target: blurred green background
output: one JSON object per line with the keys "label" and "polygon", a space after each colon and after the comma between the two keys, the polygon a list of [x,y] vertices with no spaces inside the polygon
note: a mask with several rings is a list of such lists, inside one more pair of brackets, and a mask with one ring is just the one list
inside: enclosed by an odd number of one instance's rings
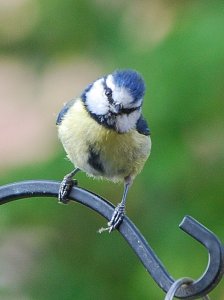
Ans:
{"label": "blurred green background", "polygon": [[[28,179],[52,179],[61,180],[72,168],[57,138],[55,119],[64,102],[79,94],[88,83],[101,76],[118,68],[134,68],[144,75],[147,87],[144,105],[144,113],[152,132],[152,153],[142,173],[137,177],[128,197],[127,214],[142,232],[174,278],[189,276],[197,279],[203,272],[207,263],[207,253],[203,247],[178,229],[178,224],[186,214],[193,216],[213,231],[223,240],[224,150],[224,104],[223,100],[224,88],[224,1],[204,1],[126,0],[122,1],[84,0],[0,0],[0,107],[1,111],[0,174],[1,184]],[[103,218],[81,205],[73,204],[66,206],[58,205],[57,200],[40,198],[18,201],[2,206],[0,212],[0,299],[89,299],[164,299],[164,294],[149,276],[132,251],[117,232],[98,234],[97,230],[106,224]],[[112,183],[96,181],[78,174],[79,185],[101,195],[115,204],[119,202],[123,188]],[[224,286],[222,282],[211,294],[211,299],[224,299]]]}

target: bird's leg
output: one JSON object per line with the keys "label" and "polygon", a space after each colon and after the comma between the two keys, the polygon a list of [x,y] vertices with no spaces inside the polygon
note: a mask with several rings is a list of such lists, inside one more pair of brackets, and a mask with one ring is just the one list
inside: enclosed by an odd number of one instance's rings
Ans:
{"label": "bird's leg", "polygon": [[125,207],[127,195],[129,188],[132,182],[132,180],[130,176],[129,176],[125,178],[124,189],[124,190],[121,202],[117,205],[114,211],[110,221],[108,223],[108,227],[106,228],[101,228],[99,231],[100,234],[102,232],[108,229],[109,233],[115,229],[120,225],[123,220],[125,213]]}
{"label": "bird's leg", "polygon": [[73,171],[66,175],[64,177],[61,183],[59,190],[58,197],[59,203],[62,203],[67,204],[69,200],[67,198],[70,192],[73,185],[77,183],[78,182],[73,180],[73,176],[80,170],[79,168],[75,168]]}
{"label": "bird's leg", "polygon": [[125,183],[123,195],[121,202],[117,205],[114,211],[110,221],[108,222],[109,232],[110,232],[117,228],[121,223],[124,217],[125,213],[125,207],[127,195],[129,187],[129,183]]}

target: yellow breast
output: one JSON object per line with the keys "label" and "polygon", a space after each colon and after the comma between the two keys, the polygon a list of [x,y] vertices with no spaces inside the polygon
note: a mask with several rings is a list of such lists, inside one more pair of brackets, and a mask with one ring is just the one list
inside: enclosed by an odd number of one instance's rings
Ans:
{"label": "yellow breast", "polygon": [[74,165],[92,176],[106,178],[113,181],[119,181],[124,179],[125,177],[130,176],[133,178],[141,171],[150,153],[151,145],[151,141],[149,137],[138,133],[135,129],[127,133],[120,134],[97,123],[89,114],[86,110],[81,100],[77,99],[73,106],[69,110],[61,123],[58,127],[59,137],[64,147],[69,159],[73,162]]}

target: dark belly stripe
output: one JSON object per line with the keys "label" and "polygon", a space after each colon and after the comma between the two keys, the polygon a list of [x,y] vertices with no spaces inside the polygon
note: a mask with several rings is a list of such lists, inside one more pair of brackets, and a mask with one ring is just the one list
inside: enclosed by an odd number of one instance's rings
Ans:
{"label": "dark belly stripe", "polygon": [[104,173],[104,168],[101,160],[100,159],[100,152],[95,150],[93,146],[89,146],[88,153],[89,151],[88,161],[89,165],[96,170],[102,173]]}

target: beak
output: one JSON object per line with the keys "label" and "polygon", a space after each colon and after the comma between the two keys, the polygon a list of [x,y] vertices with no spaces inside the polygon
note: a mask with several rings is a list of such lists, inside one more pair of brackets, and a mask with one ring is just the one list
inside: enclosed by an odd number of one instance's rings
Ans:
{"label": "beak", "polygon": [[116,103],[112,105],[111,108],[111,112],[116,115],[119,115],[120,114],[122,109],[122,105],[117,103]]}

